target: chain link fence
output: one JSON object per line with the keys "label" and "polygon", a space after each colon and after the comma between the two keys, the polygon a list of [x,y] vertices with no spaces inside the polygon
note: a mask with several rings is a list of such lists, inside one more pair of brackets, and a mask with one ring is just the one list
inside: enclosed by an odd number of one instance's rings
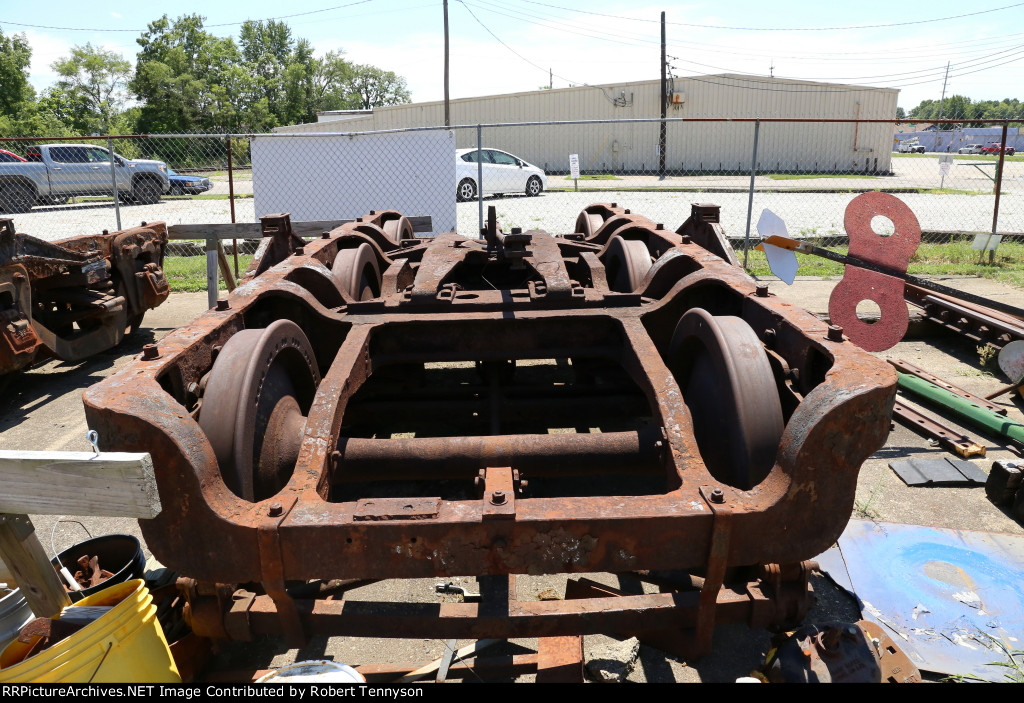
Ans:
{"label": "chain link fence", "polygon": [[[477,236],[490,206],[495,207],[501,228],[571,233],[580,210],[593,202],[613,202],[675,230],[689,215],[692,202],[720,204],[722,225],[738,251],[756,243],[758,216],[767,208],[783,219],[791,236],[839,250],[845,249],[844,209],[854,197],[869,190],[893,193],[913,210],[923,228],[923,245],[909,270],[913,273],[961,273],[965,264],[1024,270],[1024,156],[1013,153],[1024,137],[1004,122],[976,127],[913,133],[909,125],[877,120],[685,119],[635,120],[480,125],[348,133],[120,136],[70,139],[0,139],[0,159],[0,216],[13,218],[17,231],[48,240],[126,228],[147,221],[166,221],[173,235],[165,268],[174,290],[205,290],[207,270],[204,224],[257,223],[260,215],[290,211],[293,221],[341,221],[384,208],[431,219],[421,230]],[[258,226],[224,242],[225,254],[236,274],[245,269],[258,241]],[[748,251],[747,267],[755,274],[767,273],[759,252]],[[1006,235],[988,242],[990,259],[974,247],[976,235]],[[891,223],[877,221],[876,232],[891,234]]]}

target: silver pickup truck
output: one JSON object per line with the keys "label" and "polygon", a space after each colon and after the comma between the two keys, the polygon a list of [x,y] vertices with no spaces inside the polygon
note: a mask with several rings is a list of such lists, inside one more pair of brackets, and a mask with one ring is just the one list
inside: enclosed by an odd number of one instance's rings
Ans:
{"label": "silver pickup truck", "polygon": [[60,202],[72,196],[101,195],[113,195],[116,187],[118,196],[125,201],[149,204],[159,202],[161,195],[170,189],[166,163],[151,160],[127,159],[115,153],[112,175],[110,151],[102,147],[82,144],[53,144],[29,147],[26,153],[27,162],[0,163],[0,211],[11,213],[28,213],[34,204]]}

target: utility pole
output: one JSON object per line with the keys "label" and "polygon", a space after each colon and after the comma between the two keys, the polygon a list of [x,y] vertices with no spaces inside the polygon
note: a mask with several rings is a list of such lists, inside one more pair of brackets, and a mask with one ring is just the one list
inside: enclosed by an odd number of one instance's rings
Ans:
{"label": "utility pole", "polygon": [[667,87],[666,68],[667,64],[666,55],[666,19],[665,12],[661,11],[661,64],[660,68],[661,82],[661,117],[659,137],[659,178],[664,179],[666,175],[666,124],[665,120],[667,112]]}
{"label": "utility pole", "polygon": [[940,104],[939,111],[937,119],[941,120],[943,115],[944,100],[946,89],[950,62],[947,62],[942,92],[942,95],[940,99]]}
{"label": "utility pole", "polygon": [[448,12],[448,0],[443,0],[444,32],[444,123],[446,127],[450,125],[449,81],[449,35]]}
{"label": "utility pole", "polygon": [[549,68],[549,89],[553,89],[553,69]]}

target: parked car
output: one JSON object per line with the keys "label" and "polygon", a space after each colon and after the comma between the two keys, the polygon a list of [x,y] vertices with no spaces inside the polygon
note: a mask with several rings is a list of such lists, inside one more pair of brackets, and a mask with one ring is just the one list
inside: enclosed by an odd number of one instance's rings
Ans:
{"label": "parked car", "polygon": [[982,154],[984,147],[982,144],[970,144],[965,146],[958,149],[958,154]]}
{"label": "parked car", "polygon": [[989,154],[998,154],[1002,151],[1011,156],[1015,154],[1015,147],[1006,147],[1004,148],[1002,144],[997,142],[992,142],[982,148],[982,153]]}
{"label": "parked car", "polygon": [[507,152],[489,148],[480,149],[470,148],[456,150],[456,193],[458,201],[468,201],[477,197],[478,189],[478,158],[482,158],[483,194],[524,193],[528,196],[539,196],[546,187],[546,175],[543,170]]}
{"label": "parked car", "polygon": [[161,195],[169,190],[166,164],[160,161],[137,159],[127,159],[102,147],[85,144],[54,144],[28,147],[25,162],[0,163],[0,210],[10,213],[28,213],[35,203],[55,203],[61,199],[76,196],[113,195],[115,181],[119,197],[128,202],[151,204],[159,202]]}
{"label": "parked car", "polygon": [[180,174],[168,167],[167,172],[170,183],[169,195],[199,194],[209,190],[213,187],[209,179],[201,176]]}
{"label": "parked car", "polygon": [[26,162],[26,160],[20,156],[4,149],[0,149],[0,163]]}

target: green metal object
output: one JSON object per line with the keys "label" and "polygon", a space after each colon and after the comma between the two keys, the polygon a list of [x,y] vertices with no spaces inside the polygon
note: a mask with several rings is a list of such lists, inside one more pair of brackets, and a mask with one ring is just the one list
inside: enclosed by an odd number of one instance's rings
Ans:
{"label": "green metal object", "polygon": [[898,387],[944,408],[963,420],[974,426],[1008,438],[1014,445],[1024,448],[1024,425],[997,414],[947,390],[918,377],[899,372]]}

